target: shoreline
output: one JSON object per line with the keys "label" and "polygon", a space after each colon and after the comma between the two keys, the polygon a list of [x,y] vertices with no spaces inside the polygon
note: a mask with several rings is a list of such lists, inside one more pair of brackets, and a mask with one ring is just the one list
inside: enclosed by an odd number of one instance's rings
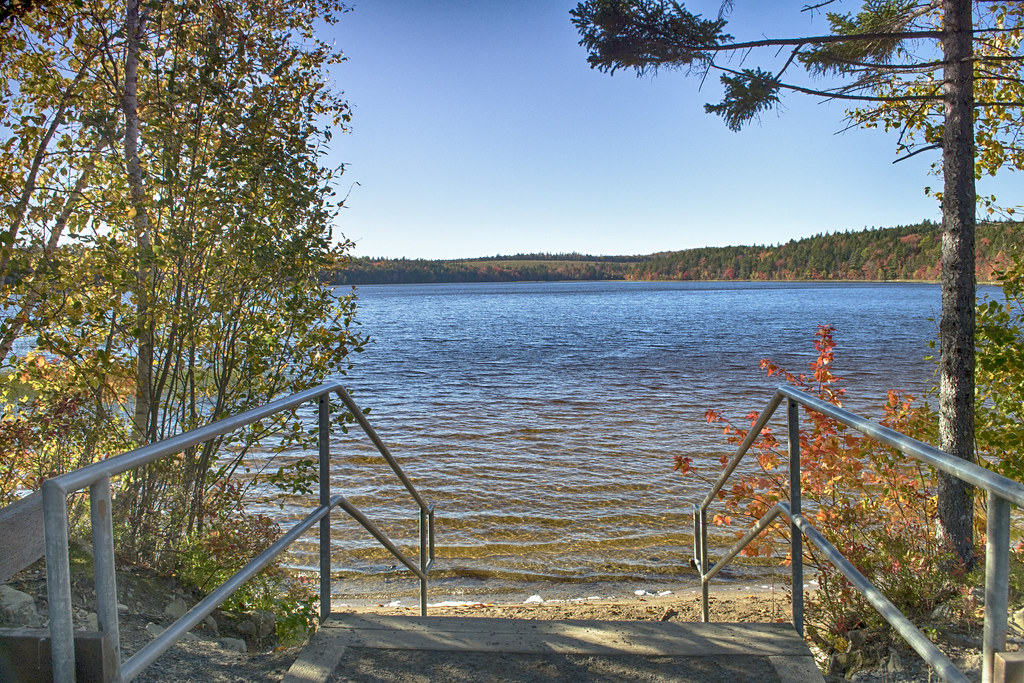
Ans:
{"label": "shoreline", "polygon": [[[483,580],[464,577],[431,577],[428,589],[428,605],[484,604],[509,607],[526,604],[556,605],[598,601],[605,602],[631,601],[637,598],[668,597],[700,594],[700,582],[691,571],[681,575],[640,578],[569,582],[554,580],[511,581],[494,578]],[[332,605],[356,608],[373,607],[419,607],[419,583],[410,575],[365,583],[341,581],[333,584]],[[741,562],[726,570],[710,583],[710,595],[765,594],[790,590],[790,573],[777,566],[749,566]],[[804,592],[818,588],[813,576],[807,575],[804,584]]]}
{"label": "shoreline", "polygon": [[[631,595],[592,595],[584,597],[545,597],[539,593],[511,600],[509,595],[493,596],[428,594],[427,616],[469,616],[538,619],[584,619],[701,621],[701,586],[692,584],[675,590],[649,591],[639,588]],[[792,604],[789,583],[779,584],[711,585],[709,595],[711,621],[790,621]],[[419,614],[418,596],[389,600],[332,600],[332,612],[341,613],[400,615]]]}
{"label": "shoreline", "polygon": [[[937,285],[942,283],[937,279],[794,279],[787,280],[769,279],[691,279],[687,280],[675,279],[645,279],[609,278],[598,280],[575,279],[559,280],[516,280],[429,282],[389,282],[327,285],[333,287],[383,287],[417,285],[434,285],[438,286],[453,285],[497,284],[529,284],[584,283],[606,283],[610,282],[627,283],[716,283],[771,284],[914,284]],[[978,280],[976,286],[1001,286],[1002,281]]]}

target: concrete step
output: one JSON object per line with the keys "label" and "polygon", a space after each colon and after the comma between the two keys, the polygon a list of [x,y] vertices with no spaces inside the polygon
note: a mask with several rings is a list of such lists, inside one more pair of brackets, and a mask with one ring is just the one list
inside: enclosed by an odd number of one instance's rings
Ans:
{"label": "concrete step", "polygon": [[286,683],[400,681],[694,681],[707,682],[746,681],[791,683],[823,682],[810,652],[789,624],[755,624],[568,620],[558,621],[468,617],[423,617],[341,614],[326,620],[283,679]]}

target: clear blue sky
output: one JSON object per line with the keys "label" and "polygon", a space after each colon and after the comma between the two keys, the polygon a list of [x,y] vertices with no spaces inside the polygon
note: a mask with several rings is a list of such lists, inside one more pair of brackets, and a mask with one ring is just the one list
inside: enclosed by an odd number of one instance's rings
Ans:
{"label": "clear blue sky", "polygon": [[[797,94],[785,96],[781,114],[772,113],[735,134],[717,116],[704,114],[703,103],[719,99],[717,75],[703,83],[680,72],[664,71],[650,79],[619,71],[613,77],[590,69],[568,15],[576,0],[360,0],[328,34],[349,58],[331,74],[355,110],[350,134],[334,137],[330,162],[347,164],[339,188],[351,192],[336,228],[356,244],[355,255],[421,258],[453,258],[529,252],[580,252],[594,254],[639,254],[704,246],[775,243],[818,233],[897,225],[940,216],[936,203],[922,188],[939,183],[928,171],[938,152],[926,153],[895,165],[895,134],[861,130],[842,132],[844,106]],[[822,33],[825,27],[798,11],[805,2],[740,0],[728,30],[738,38]],[[1020,179],[1008,173],[979,187],[1009,205],[1020,205]],[[714,16],[720,0],[686,3],[690,9]]]}

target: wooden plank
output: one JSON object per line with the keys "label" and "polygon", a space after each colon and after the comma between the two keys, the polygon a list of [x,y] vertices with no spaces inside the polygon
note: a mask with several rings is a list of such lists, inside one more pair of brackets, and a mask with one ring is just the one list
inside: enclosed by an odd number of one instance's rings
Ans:
{"label": "wooden plank", "polygon": [[994,656],[993,681],[1000,683],[1024,683],[1024,653],[1018,652],[996,652]]}
{"label": "wooden plank", "polygon": [[31,565],[45,554],[42,495],[37,491],[0,510],[0,583],[6,582],[13,575]]}
{"label": "wooden plank", "polygon": [[[0,681],[16,681],[20,683],[49,683],[53,680],[50,645],[50,635],[48,629],[21,628],[0,628]],[[110,634],[93,631],[76,631],[74,635],[76,682],[81,683],[109,683],[114,680],[116,662]]]}
{"label": "wooden plank", "polygon": [[739,655],[806,655],[810,654],[791,626],[784,624],[751,624],[640,622],[610,622],[579,620],[556,621],[461,617],[398,617],[365,614],[361,615],[344,615],[329,620],[322,630],[330,633],[337,646],[458,651],[535,653],[612,654],[710,656]]}

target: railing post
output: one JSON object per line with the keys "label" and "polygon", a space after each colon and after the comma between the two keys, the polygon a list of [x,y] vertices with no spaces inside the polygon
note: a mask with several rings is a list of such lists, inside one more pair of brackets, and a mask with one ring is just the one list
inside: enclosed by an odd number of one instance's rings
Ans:
{"label": "railing post", "polygon": [[794,628],[802,639],[804,635],[804,610],[802,548],[802,534],[793,520],[801,514],[801,461],[799,422],[799,405],[792,399],[787,399],[788,448],[789,468],[790,502],[791,564],[792,572],[792,612]]}
{"label": "railing post", "polygon": [[701,578],[701,608],[702,622],[709,623],[709,580],[706,576],[708,572],[706,519],[706,510],[700,505],[694,505],[694,539],[697,568]]}
{"label": "railing post", "polygon": [[[702,590],[702,594],[705,593],[702,566],[702,560],[700,524],[700,505],[694,504],[692,507],[693,529],[693,553],[692,566],[698,573],[701,579]],[[703,618],[705,623],[708,618]]]}
{"label": "railing post", "polygon": [[62,683],[75,680],[74,626],[72,619],[72,610],[68,530],[67,501],[65,491],[51,479],[42,484],[44,512],[44,531],[46,552],[47,592],[53,680]]}
{"label": "railing post", "polygon": [[1008,585],[1010,530],[1010,503],[990,490],[988,495],[986,564],[985,599],[985,613],[983,637],[982,683],[993,683],[994,657],[996,652],[1004,651],[1006,647],[1008,608]]}
{"label": "railing post", "polygon": [[[428,511],[422,507],[420,509],[420,522],[419,527],[420,539],[420,569],[425,575],[428,565]],[[420,608],[421,616],[427,616],[427,583],[426,579],[420,578]]]}
{"label": "railing post", "polygon": [[113,680],[119,680],[121,658],[120,651],[118,614],[111,497],[110,477],[106,476],[90,487],[91,528],[95,584],[96,588],[98,625],[101,632],[108,634],[113,652]]}
{"label": "railing post", "polygon": [[[330,506],[330,395],[325,392],[318,397],[318,426],[320,507]],[[331,557],[330,514],[328,513],[319,521],[320,585],[320,621],[325,621],[331,614]]]}
{"label": "railing post", "polygon": [[428,545],[429,555],[429,563],[432,564],[435,558],[435,543],[434,520],[435,511],[433,505],[428,506],[428,519],[429,541]]}

